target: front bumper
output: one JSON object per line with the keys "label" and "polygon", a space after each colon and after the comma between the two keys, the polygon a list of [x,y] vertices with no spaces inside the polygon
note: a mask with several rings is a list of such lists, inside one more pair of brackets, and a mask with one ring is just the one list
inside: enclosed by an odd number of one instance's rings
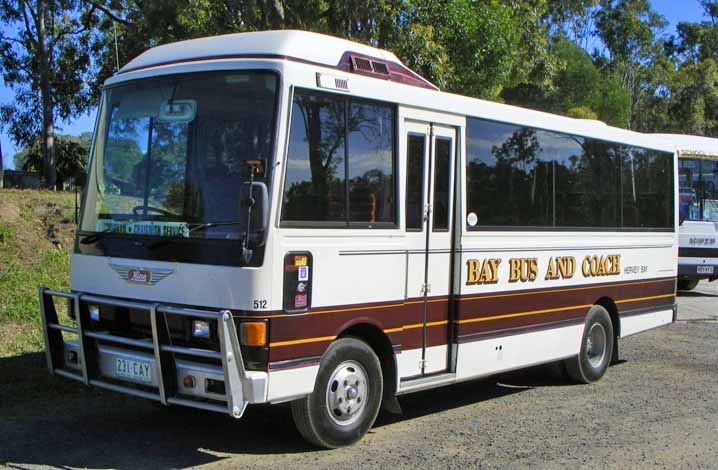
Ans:
{"label": "front bumper", "polygon": [[682,279],[709,279],[718,277],[718,264],[715,259],[679,259],[678,270],[678,277]]}
{"label": "front bumper", "polygon": [[[266,372],[246,371],[233,318],[229,311],[216,312],[121,300],[85,294],[60,292],[39,288],[40,311],[49,372],[90,385],[157,401],[165,405],[180,405],[224,413],[240,419],[249,403],[266,402],[268,377]],[[85,328],[89,323],[88,303],[148,311],[151,327],[151,338],[130,338]],[[172,344],[164,327],[166,315],[190,317],[216,323],[220,351],[177,346]],[[54,302],[55,297],[66,299],[75,319],[75,328],[60,324]],[[138,366],[145,371],[134,377],[121,373],[119,363]],[[64,340],[63,333],[76,336],[76,341]],[[192,376],[191,384],[186,383],[184,378]]]}

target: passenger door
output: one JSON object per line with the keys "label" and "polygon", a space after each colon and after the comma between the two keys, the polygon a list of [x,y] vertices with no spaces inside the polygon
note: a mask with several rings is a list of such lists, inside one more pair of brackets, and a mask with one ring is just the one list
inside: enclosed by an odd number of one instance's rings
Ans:
{"label": "passenger door", "polygon": [[450,340],[449,316],[451,303],[453,211],[455,180],[456,128],[435,123],[405,120],[403,129],[404,135],[406,205],[405,209],[408,246],[407,259],[407,302],[411,320],[405,327],[402,350],[407,352],[399,367],[411,377],[447,371]]}

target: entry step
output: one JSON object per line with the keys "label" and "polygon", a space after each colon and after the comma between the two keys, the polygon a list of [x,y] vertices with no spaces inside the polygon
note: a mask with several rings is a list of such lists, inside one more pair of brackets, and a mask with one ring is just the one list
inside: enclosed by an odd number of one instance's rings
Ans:
{"label": "entry step", "polygon": [[410,379],[401,381],[399,387],[398,394],[402,394],[434,388],[452,383],[456,381],[456,373],[444,373],[439,374]]}

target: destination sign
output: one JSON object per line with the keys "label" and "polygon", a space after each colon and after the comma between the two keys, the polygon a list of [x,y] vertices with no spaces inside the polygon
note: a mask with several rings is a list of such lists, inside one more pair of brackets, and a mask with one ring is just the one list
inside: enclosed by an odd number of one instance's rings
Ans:
{"label": "destination sign", "polygon": [[130,222],[126,222],[111,220],[101,220],[97,220],[96,228],[97,232],[109,232],[138,235],[169,237],[189,237],[189,225],[184,222],[148,221]]}

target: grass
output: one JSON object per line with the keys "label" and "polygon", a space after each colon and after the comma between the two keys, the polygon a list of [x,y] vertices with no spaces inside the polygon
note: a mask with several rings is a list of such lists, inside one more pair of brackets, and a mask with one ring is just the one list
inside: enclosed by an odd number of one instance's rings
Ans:
{"label": "grass", "polygon": [[0,357],[7,357],[41,350],[43,346],[40,324],[37,288],[42,285],[65,291],[69,288],[70,255],[74,230],[74,194],[26,190],[0,190]]}

